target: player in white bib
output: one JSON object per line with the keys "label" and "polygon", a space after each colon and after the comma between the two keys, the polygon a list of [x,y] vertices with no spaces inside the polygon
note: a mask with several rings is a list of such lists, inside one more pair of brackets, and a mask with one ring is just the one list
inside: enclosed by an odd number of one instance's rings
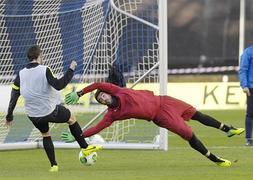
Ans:
{"label": "player in white bib", "polygon": [[37,129],[41,132],[43,139],[43,145],[46,153],[51,164],[50,172],[58,172],[58,167],[55,156],[54,147],[49,130],[49,122],[56,123],[68,123],[71,134],[73,135],[80,146],[84,155],[89,155],[90,153],[101,149],[101,146],[88,145],[85,140],[82,136],[82,130],[75,117],[70,111],[70,110],[61,105],[60,104],[60,94],[59,90],[64,89],[71,80],[74,74],[74,71],[77,65],[76,61],[72,61],[69,68],[62,78],[58,79],[56,78],[48,66],[43,65],[42,54],[40,47],[35,45],[28,49],[27,54],[29,62],[25,68],[21,70],[14,81],[13,87],[11,93],[11,97],[6,118],[6,123],[7,127],[11,127],[13,120],[13,112],[16,105],[18,99],[21,94],[25,100],[25,110],[27,115]]}

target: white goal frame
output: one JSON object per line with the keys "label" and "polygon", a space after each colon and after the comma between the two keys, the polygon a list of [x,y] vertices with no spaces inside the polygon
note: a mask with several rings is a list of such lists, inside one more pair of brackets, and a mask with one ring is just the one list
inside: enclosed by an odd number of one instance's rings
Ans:
{"label": "white goal frame", "polygon": [[[167,95],[167,85],[168,81],[167,77],[168,57],[168,51],[167,22],[167,0],[156,0],[159,1],[159,22],[158,26],[152,24],[148,22],[133,15],[123,11],[115,6],[113,0],[110,0],[111,7],[123,14],[143,23],[156,29],[159,30],[159,61],[153,68],[159,67],[159,75],[160,91],[160,95]],[[149,149],[164,150],[168,150],[168,133],[167,129],[160,128],[160,133],[158,137],[158,143],[102,143],[103,148],[108,149]],[[0,144],[0,150],[23,149],[42,148],[43,146],[42,142],[39,139],[38,141],[32,142],[5,143]],[[55,148],[77,148],[79,147],[77,143],[70,143],[56,142],[54,141]],[[143,75],[132,87],[144,78],[148,74],[154,69],[151,69]],[[89,126],[94,119],[89,123],[84,127]]]}

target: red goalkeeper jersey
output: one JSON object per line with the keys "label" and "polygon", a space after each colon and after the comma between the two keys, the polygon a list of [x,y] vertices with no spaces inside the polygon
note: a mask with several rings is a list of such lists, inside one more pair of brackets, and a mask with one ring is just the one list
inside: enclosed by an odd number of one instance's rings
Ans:
{"label": "red goalkeeper jersey", "polygon": [[160,97],[154,95],[152,91],[144,90],[134,90],[127,88],[122,88],[110,83],[95,83],[86,87],[82,90],[84,94],[92,91],[98,89],[114,96],[119,100],[119,105],[115,108],[109,108],[103,119],[94,127],[88,129],[82,134],[86,137],[91,136],[99,132],[103,129],[111,125],[114,121],[118,120],[122,120],[132,118],[144,119],[150,121],[154,119],[160,107]]}
{"label": "red goalkeeper jersey", "polygon": [[184,121],[186,121],[190,119],[196,111],[196,109],[190,105],[182,101],[172,97],[168,96],[155,96],[152,91],[144,90],[134,90],[126,88],[122,88],[109,83],[95,83],[89,86],[88,86],[83,89],[83,93],[87,93],[93,91],[94,89],[98,89],[114,96],[118,99],[118,104],[119,104],[116,108],[112,108],[108,107],[108,110],[101,121],[95,126],[90,128],[83,132],[84,137],[88,137],[98,133],[105,128],[109,126],[115,121],[119,120],[123,120],[133,118],[143,119],[148,121],[152,121],[159,126],[166,128],[186,139],[190,139],[192,136],[192,132],[191,128],[186,125]]}

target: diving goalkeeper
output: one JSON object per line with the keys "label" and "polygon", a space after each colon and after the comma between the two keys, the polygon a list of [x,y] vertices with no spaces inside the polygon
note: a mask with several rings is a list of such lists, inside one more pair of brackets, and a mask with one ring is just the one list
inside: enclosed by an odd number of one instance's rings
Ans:
{"label": "diving goalkeeper", "polygon": [[222,123],[211,117],[198,111],[192,106],[182,101],[169,96],[155,96],[152,91],[144,90],[136,90],[120,87],[110,83],[94,83],[77,92],[73,92],[66,95],[65,100],[66,104],[74,104],[78,102],[79,98],[85,94],[97,89],[95,96],[96,100],[101,104],[108,106],[108,110],[101,121],[95,126],[83,131],[83,137],[89,137],[98,133],[102,130],[108,127],[115,121],[119,121],[131,118],[136,118],[151,121],[157,125],[157,126],[165,128],[172,132],[181,136],[184,140],[188,141],[191,147],[196,150],[221,167],[228,167],[232,165],[230,161],[212,154],[196,136],[191,129],[185,122],[191,120],[189,119],[195,120],[207,126],[213,127],[225,132],[229,138],[230,137],[244,133],[244,128],[235,128]]}

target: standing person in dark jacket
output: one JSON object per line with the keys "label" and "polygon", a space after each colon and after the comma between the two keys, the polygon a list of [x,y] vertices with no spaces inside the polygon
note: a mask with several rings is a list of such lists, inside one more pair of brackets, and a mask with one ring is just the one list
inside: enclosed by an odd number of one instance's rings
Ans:
{"label": "standing person in dark jacket", "polygon": [[247,98],[247,105],[245,121],[246,135],[245,134],[246,141],[246,145],[249,146],[253,146],[252,132],[253,126],[253,46],[249,46],[251,47],[246,48],[241,56],[240,62],[239,77],[240,81],[240,85],[244,93],[246,94]]}
{"label": "standing person in dark jacket", "polygon": [[207,126],[213,127],[225,132],[228,137],[241,134],[245,130],[242,128],[235,128],[222,123],[211,117],[198,111],[190,105],[182,101],[169,96],[155,96],[152,91],[144,90],[135,90],[127,88],[122,88],[110,83],[94,83],[77,92],[73,92],[67,95],[64,101],[68,104],[75,104],[81,96],[96,89],[95,98],[100,103],[108,106],[108,110],[101,121],[95,126],[83,131],[83,137],[89,137],[99,132],[105,128],[110,126],[114,121],[119,121],[131,118],[136,118],[151,121],[160,127],[166,128],[172,132],[177,134],[187,141],[188,141],[191,147],[196,150],[221,167],[228,167],[232,165],[230,161],[212,154],[195,135],[192,130],[185,122],[191,119],[195,120]]}
{"label": "standing person in dark jacket", "polygon": [[21,94],[25,100],[25,111],[29,118],[37,129],[41,132],[43,139],[43,145],[46,153],[51,164],[50,172],[58,172],[58,166],[55,157],[54,147],[49,130],[49,122],[56,123],[68,123],[70,131],[82,149],[83,154],[87,156],[92,152],[102,148],[99,146],[88,145],[85,140],[81,137],[82,131],[74,115],[70,112],[71,111],[60,104],[60,94],[59,90],[65,88],[72,78],[74,74],[74,71],[77,65],[76,61],[72,61],[69,68],[62,78],[59,79],[55,78],[52,72],[49,67],[43,65],[42,54],[40,47],[35,45],[28,49],[27,54],[29,61],[26,67],[19,72],[14,82],[13,87],[11,93],[11,98],[9,103],[8,112],[6,116],[6,123],[7,127],[11,126],[13,121],[13,112],[16,105],[18,99]]}

